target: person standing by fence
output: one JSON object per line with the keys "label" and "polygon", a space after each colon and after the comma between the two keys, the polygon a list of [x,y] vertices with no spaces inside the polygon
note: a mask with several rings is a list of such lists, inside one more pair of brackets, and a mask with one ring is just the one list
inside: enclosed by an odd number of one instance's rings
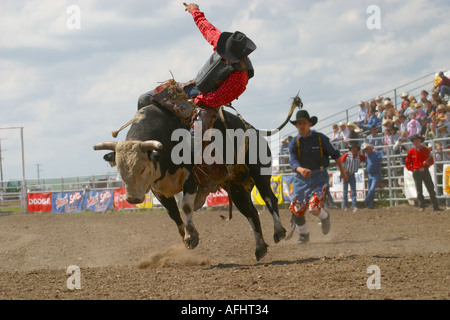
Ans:
{"label": "person standing by fence", "polygon": [[405,164],[406,169],[413,172],[413,177],[417,194],[417,199],[419,207],[419,211],[424,211],[425,207],[422,182],[424,183],[430,196],[434,211],[442,211],[439,206],[435,191],[433,182],[428,168],[434,164],[433,154],[432,156],[430,149],[423,145],[425,138],[419,135],[415,135],[410,138],[414,146],[414,147],[410,149],[406,157]]}
{"label": "person standing by fence", "polygon": [[350,146],[350,152],[344,154],[341,158],[344,168],[346,171],[348,179],[348,182],[343,184],[343,207],[345,211],[348,207],[348,185],[350,185],[351,192],[352,208],[353,212],[357,212],[357,204],[356,183],[356,179],[355,175],[359,169],[361,164],[365,161],[366,157],[360,153],[360,145],[357,143],[351,143]]}
{"label": "person standing by fence", "polygon": [[368,191],[365,200],[366,205],[370,209],[374,209],[374,200],[375,196],[376,188],[379,183],[381,179],[381,160],[384,155],[384,151],[375,151],[373,144],[364,143],[362,149],[367,155],[365,161],[366,165],[366,169],[368,176]]}

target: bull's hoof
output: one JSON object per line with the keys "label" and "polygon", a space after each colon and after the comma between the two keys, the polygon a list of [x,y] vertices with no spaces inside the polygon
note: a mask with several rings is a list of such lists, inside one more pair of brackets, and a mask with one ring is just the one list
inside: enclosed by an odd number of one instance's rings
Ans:
{"label": "bull's hoof", "polygon": [[283,227],[283,229],[275,233],[274,234],[274,240],[275,244],[279,243],[282,240],[286,238],[286,233],[287,233],[285,229]]}
{"label": "bull's hoof", "polygon": [[262,247],[258,248],[257,248],[255,252],[256,260],[259,261],[266,256],[268,249],[267,251],[268,245],[266,244],[265,243]]}
{"label": "bull's hoof", "polygon": [[198,246],[199,242],[199,237],[194,238],[190,237],[185,237],[184,242],[186,248],[190,250],[192,250],[196,248]]}
{"label": "bull's hoof", "polygon": [[186,247],[186,248],[191,250],[196,248],[198,246],[199,242],[199,235],[195,228],[191,227],[186,227],[186,233],[184,239],[184,243]]}

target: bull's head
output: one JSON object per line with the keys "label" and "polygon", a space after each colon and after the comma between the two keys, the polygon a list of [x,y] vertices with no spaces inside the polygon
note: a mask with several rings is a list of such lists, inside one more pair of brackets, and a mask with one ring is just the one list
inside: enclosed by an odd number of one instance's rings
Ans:
{"label": "bull's head", "polygon": [[150,190],[152,184],[157,177],[155,177],[157,165],[152,162],[156,159],[151,155],[154,151],[162,149],[162,144],[157,141],[123,141],[121,142],[105,142],[94,146],[94,150],[109,150],[114,151],[115,159],[109,159],[115,161],[120,175],[125,184],[126,190],[126,200],[132,204],[138,204],[144,202],[145,196]]}

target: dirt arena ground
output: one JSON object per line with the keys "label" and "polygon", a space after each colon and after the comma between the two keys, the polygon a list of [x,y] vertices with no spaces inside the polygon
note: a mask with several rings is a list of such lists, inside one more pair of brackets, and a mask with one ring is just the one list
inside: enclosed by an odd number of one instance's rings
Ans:
{"label": "dirt arena ground", "polygon": [[[356,213],[330,209],[332,228],[330,234],[323,236],[317,218],[307,215],[311,235],[310,244],[296,245],[297,236],[277,244],[272,241],[273,221],[268,211],[262,211],[260,215],[269,252],[263,260],[256,262],[254,255],[254,238],[248,221],[236,210],[232,221],[226,222],[219,217],[228,213],[215,211],[197,213],[194,221],[200,234],[200,243],[197,249],[188,252],[183,246],[175,225],[164,212],[54,215],[56,214],[19,214],[0,217],[0,299],[88,300],[92,299],[205,300],[272,300],[353,299],[357,300],[412,299],[447,300],[450,296],[450,224],[449,211],[435,213],[429,208],[422,214],[416,208],[405,205],[374,210],[361,210]],[[79,266],[81,273],[81,290],[67,289],[67,268],[73,265]],[[381,289],[369,289],[367,283],[372,274],[367,272],[370,266],[379,266]],[[281,214],[283,225],[289,228],[289,213],[284,210]]]}

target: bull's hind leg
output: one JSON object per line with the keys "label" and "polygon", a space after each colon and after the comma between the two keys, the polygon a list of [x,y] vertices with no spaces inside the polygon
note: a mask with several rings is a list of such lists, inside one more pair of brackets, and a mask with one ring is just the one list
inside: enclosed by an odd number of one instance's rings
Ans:
{"label": "bull's hind leg", "polygon": [[263,237],[260,220],[257,211],[252,202],[251,196],[250,192],[246,191],[242,186],[232,184],[230,192],[231,192],[233,202],[241,213],[247,218],[253,230],[256,243],[256,249],[255,254],[257,261],[261,260],[267,253],[268,246],[265,242]]}
{"label": "bull's hind leg", "polygon": [[286,231],[281,222],[279,214],[278,205],[278,200],[271,189],[270,176],[263,175],[259,174],[252,175],[252,176],[260,194],[273,218],[274,224],[274,242],[278,243],[286,237]]}

